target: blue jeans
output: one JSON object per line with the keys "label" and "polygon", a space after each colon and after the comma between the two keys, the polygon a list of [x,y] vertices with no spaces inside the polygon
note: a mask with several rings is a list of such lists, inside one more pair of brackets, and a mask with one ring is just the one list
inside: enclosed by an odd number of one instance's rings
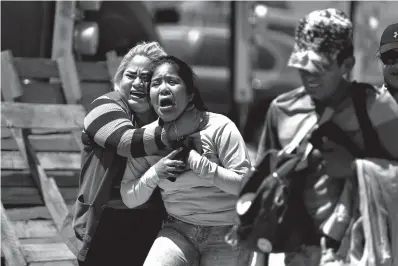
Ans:
{"label": "blue jeans", "polygon": [[233,247],[227,244],[224,239],[225,236],[232,226],[199,226],[183,222],[169,215],[164,224],[151,248],[145,261],[144,266],[246,266],[250,264],[251,256],[251,252],[240,247]]}

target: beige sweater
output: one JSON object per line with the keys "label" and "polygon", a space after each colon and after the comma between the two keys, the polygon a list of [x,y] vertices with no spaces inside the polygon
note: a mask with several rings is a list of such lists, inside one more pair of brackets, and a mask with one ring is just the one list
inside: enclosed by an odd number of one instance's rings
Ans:
{"label": "beige sweater", "polygon": [[[191,136],[202,143],[203,155],[192,156],[189,165],[191,169],[179,176],[175,182],[159,179],[154,168],[150,166],[155,164],[160,157],[149,156],[141,158],[130,158],[128,163],[121,186],[121,193],[123,201],[129,208],[133,208],[146,202],[157,185],[161,188],[162,196],[167,212],[171,215],[183,221],[193,224],[211,226],[230,225],[235,223],[235,205],[243,177],[251,165],[244,141],[241,135],[233,122],[223,115],[207,112],[208,122],[201,131]],[[155,122],[147,127],[157,126]]]}

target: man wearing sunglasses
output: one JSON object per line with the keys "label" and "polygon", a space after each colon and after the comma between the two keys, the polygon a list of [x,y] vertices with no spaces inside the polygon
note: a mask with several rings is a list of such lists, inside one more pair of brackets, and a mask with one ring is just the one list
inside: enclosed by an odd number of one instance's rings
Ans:
{"label": "man wearing sunglasses", "polygon": [[379,51],[381,60],[383,64],[383,73],[385,82],[383,86],[385,88],[392,94],[398,103],[398,23],[394,23],[396,24],[389,25],[384,31],[381,38]]}
{"label": "man wearing sunglasses", "polygon": [[[302,81],[302,86],[279,96],[270,104],[258,149],[257,162],[268,149],[282,149],[291,143],[303,128],[311,128],[306,125],[323,120],[331,121],[360,151],[366,152],[363,133],[354,105],[354,92],[364,91],[364,109],[367,110],[370,121],[380,140],[382,148],[386,150],[390,158],[398,159],[398,143],[394,135],[398,133],[398,105],[387,90],[380,90],[368,84],[352,82],[346,79],[355,63],[353,40],[353,24],[345,13],[334,8],[312,11],[298,22],[295,35],[295,46],[287,65],[298,70]],[[353,165],[357,158],[347,145],[341,144],[332,136],[334,132],[326,132],[320,143],[307,158],[304,173],[298,179],[299,186],[291,188],[301,192],[290,208],[294,214],[288,217],[293,217],[291,239],[285,243],[302,243],[292,252],[288,252],[285,257],[285,265],[319,265],[322,259],[322,265],[328,262],[342,260],[346,258],[337,256],[344,236],[352,217],[352,201],[357,192],[351,188],[356,179],[356,169]],[[389,69],[390,74],[397,73],[396,67],[394,71]],[[289,251],[295,248],[289,247]]]}

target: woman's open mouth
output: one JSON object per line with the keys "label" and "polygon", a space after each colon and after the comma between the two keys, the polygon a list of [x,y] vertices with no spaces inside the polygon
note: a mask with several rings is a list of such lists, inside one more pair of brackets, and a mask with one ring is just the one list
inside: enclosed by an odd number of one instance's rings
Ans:
{"label": "woman's open mouth", "polygon": [[139,91],[135,90],[131,90],[133,91],[130,91],[130,96],[133,98],[145,98],[147,96],[146,93]]}
{"label": "woman's open mouth", "polygon": [[166,98],[161,98],[159,101],[159,105],[160,109],[165,110],[167,110],[173,108],[175,105],[174,99],[171,97],[164,97]]}

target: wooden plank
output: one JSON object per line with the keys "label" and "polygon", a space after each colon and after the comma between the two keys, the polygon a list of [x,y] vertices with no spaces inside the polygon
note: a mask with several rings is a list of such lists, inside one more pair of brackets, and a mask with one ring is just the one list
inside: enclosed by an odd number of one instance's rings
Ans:
{"label": "wooden plank", "polygon": [[27,265],[23,252],[22,252],[20,244],[16,235],[13,227],[7,216],[2,203],[0,208],[1,216],[1,237],[2,251],[7,262],[7,265],[12,266],[18,266]]}
{"label": "wooden plank", "polygon": [[[10,208],[6,209],[6,212],[8,217],[10,221],[26,220],[39,219],[51,219],[51,217],[47,208],[43,206],[38,206],[34,207],[30,207],[26,208],[21,207],[15,208]],[[74,205],[70,204],[68,205],[67,206],[69,211],[71,211]]]}
{"label": "wooden plank", "polygon": [[60,83],[52,83],[44,82],[32,81],[22,85],[23,89],[23,94],[21,98],[21,102],[27,103],[56,104],[65,104],[65,99],[63,93],[62,88]]}
{"label": "wooden plank", "polygon": [[106,60],[108,71],[108,75],[109,73],[110,80],[114,80],[113,79],[120,64],[122,60],[122,58],[118,57],[116,51],[110,51],[106,53]]}
{"label": "wooden plank", "polygon": [[[37,188],[29,187],[8,187],[2,189],[2,201],[4,205],[43,205],[44,203],[42,199],[39,191]],[[73,204],[77,197],[78,192],[78,188],[69,187],[65,188],[60,187],[59,190],[61,195],[67,204]],[[62,222],[64,217],[57,218],[57,222]]]}
{"label": "wooden plank", "polygon": [[27,244],[21,245],[21,249],[28,263],[35,262],[55,261],[62,260],[75,260],[76,258],[72,252],[68,248],[65,244],[61,243],[54,243],[50,244]]}
{"label": "wooden plank", "polygon": [[[1,188],[12,187],[34,187],[35,185],[33,181],[31,173],[27,170],[19,171],[5,170],[1,170]],[[79,178],[80,170],[74,171],[46,171],[47,176],[54,178],[55,181],[58,187],[79,187]]]}
{"label": "wooden plank", "polygon": [[[56,152],[80,152],[80,148],[77,144],[75,138],[72,137],[71,134],[56,134],[52,135],[31,135],[28,137],[31,144],[36,151],[40,152],[44,151],[49,152],[49,151]],[[1,151],[18,150],[18,146],[13,138],[1,138]]]}
{"label": "wooden plank", "polygon": [[60,243],[60,242],[64,243],[62,237],[58,234],[53,237],[44,238],[40,237],[36,238],[20,238],[19,240],[21,244],[21,245],[26,244],[43,244],[56,243]]}
{"label": "wooden plank", "polygon": [[[51,59],[43,58],[14,57],[14,61],[15,67],[20,78],[37,79],[60,78],[60,75],[56,61]],[[81,81],[94,81],[109,82],[110,80],[108,72],[107,65],[106,61],[100,61],[96,62],[76,62],[77,72]]]}
{"label": "wooden plank", "polygon": [[80,87],[80,83],[77,72],[76,68],[75,61],[71,52],[65,50],[63,56],[57,58],[56,60],[60,74],[61,81],[64,94],[67,104],[74,104],[78,103],[82,96]]}
{"label": "wooden plank", "polygon": [[110,80],[106,61],[90,62],[77,61],[76,64],[78,74],[81,81],[96,81],[109,82]]}
{"label": "wooden plank", "polygon": [[3,96],[5,101],[12,101],[16,98],[22,96],[23,92],[21,84],[13,62],[13,56],[11,51],[7,50],[1,52],[1,88]]}
{"label": "wooden plank", "polygon": [[[37,154],[38,159],[44,170],[79,170],[81,157],[80,153],[67,153],[45,152],[41,152]],[[29,168],[20,152],[12,151],[5,151],[1,153],[1,168],[5,170],[9,169],[20,170],[30,169]]]}
{"label": "wooden plank", "polygon": [[53,221],[51,220],[28,220],[26,221],[16,221],[12,222],[16,235],[19,238],[52,238],[57,236],[58,234],[57,230]]}
{"label": "wooden plank", "polygon": [[[63,134],[67,133],[68,134],[70,133],[70,129],[62,129],[40,128],[35,128],[31,130],[31,133],[35,135],[44,135],[59,134]],[[1,139],[12,138],[12,134],[9,128],[2,128],[1,131]]]}
{"label": "wooden plank", "polygon": [[75,19],[74,15],[76,15],[78,11],[76,7],[76,1],[57,1],[55,11],[53,31],[52,48],[51,58],[56,59],[63,56],[67,53],[72,52],[73,44],[74,29]]}
{"label": "wooden plank", "polygon": [[91,102],[96,98],[113,90],[111,83],[107,82],[83,82],[82,81],[81,86],[83,97],[82,95],[83,99],[86,98],[86,101],[90,101]]}
{"label": "wooden plank", "polygon": [[24,78],[35,79],[46,79],[54,77],[59,77],[59,73],[57,65],[55,61],[48,58],[42,58],[20,57],[15,57],[14,60],[16,69],[20,77]]}
{"label": "wooden plank", "polygon": [[[68,104],[74,104],[78,103],[81,99],[82,95],[80,87],[80,82],[77,74],[75,62],[71,51],[65,50],[62,56],[57,58],[57,62],[60,73],[62,85],[63,90],[67,105]],[[79,146],[79,149],[83,149],[83,145],[80,141],[80,134],[76,132],[72,132],[72,135],[76,142]]]}
{"label": "wooden plank", "polygon": [[33,266],[77,266],[79,265],[77,261],[77,260],[60,260],[58,261],[39,262],[32,262],[28,265]]}
{"label": "wooden plank", "polygon": [[10,129],[18,145],[20,151],[23,157],[25,162],[28,162],[29,168],[36,186],[39,190],[44,202],[50,213],[58,229],[62,227],[63,220],[64,220],[68,212],[65,202],[53,178],[48,178],[36,155],[27,138],[26,131]]}
{"label": "wooden plank", "polygon": [[80,102],[85,108],[87,110],[91,109],[91,104],[94,100],[100,96],[112,91],[113,89],[110,83],[108,82],[82,82],[81,84],[82,94],[83,94],[82,98]]}
{"label": "wooden plank", "polygon": [[12,134],[11,131],[7,128],[1,128],[1,139],[6,138],[12,138]]}
{"label": "wooden plank", "polygon": [[40,104],[16,103],[2,102],[1,107],[1,123],[2,127],[7,127],[9,126],[17,128],[37,128],[79,130],[83,127],[83,122],[85,115],[85,109],[80,105]]}

